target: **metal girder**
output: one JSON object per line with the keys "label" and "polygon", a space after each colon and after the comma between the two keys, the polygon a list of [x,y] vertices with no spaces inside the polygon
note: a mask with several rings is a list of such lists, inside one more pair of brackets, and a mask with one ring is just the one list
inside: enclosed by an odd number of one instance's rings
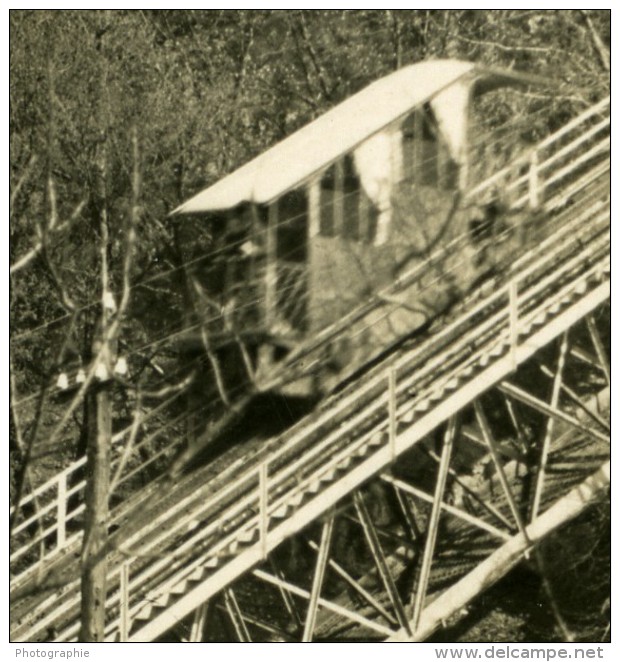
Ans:
{"label": "metal girder", "polygon": [[[295,624],[296,629],[301,629],[301,618],[289,591],[278,585],[278,589],[282,597],[286,609]],[[284,579],[282,572],[277,566],[273,556],[269,556],[269,562],[273,573],[280,579]]]}
{"label": "metal girder", "polygon": [[361,491],[356,491],[353,496],[354,505],[359,517],[370,549],[376,565],[396,614],[399,624],[407,629],[409,626],[405,609],[393,579],[383,551],[380,544],[378,536],[365,504]]}
{"label": "metal girder", "polygon": [[479,400],[476,400],[474,404],[477,419],[490,452],[494,463],[503,489],[519,531],[524,532],[525,528],[522,517],[515,498],[509,483],[497,449],[497,445],[494,439],[489,425]]}
{"label": "metal girder", "polygon": [[[392,460],[389,447],[383,446],[353,469],[344,480],[325,487],[320,498],[311,500],[296,511],[295,516],[273,526],[266,541],[267,553],[287,537],[299,531],[309,522],[319,516],[328,508],[380,470],[388,466]],[[242,572],[248,570],[263,558],[262,550],[251,547],[227,563],[176,601],[174,613],[159,614],[131,635],[130,639],[139,641],[151,638],[161,632],[162,628],[177,620],[227,585]],[[468,404],[471,400],[509,374],[510,364],[504,357],[494,362],[464,388],[458,389],[399,435],[396,441],[397,452],[401,454],[448,417]],[[519,363],[523,362],[563,331],[609,297],[609,283],[605,282],[587,295],[579,303],[562,312],[543,328],[532,335],[527,342],[519,345],[517,351]],[[584,429],[585,433],[592,434],[590,430]],[[559,412],[558,417],[566,416]]]}
{"label": "metal girder", "polygon": [[570,350],[570,354],[575,358],[587,364],[593,368],[600,370],[601,366],[598,362],[595,356],[592,355],[588,352],[582,348],[577,346],[573,345]]}
{"label": "metal girder", "polygon": [[[347,619],[385,636],[389,636],[393,634],[393,630],[376,622],[362,616],[330,600],[320,597],[318,601],[319,606]],[[294,594],[306,599],[310,598],[309,592],[285,580],[282,580],[259,569],[257,569],[252,572],[255,577],[275,586],[281,586]]]}
{"label": "metal girder", "polygon": [[[485,439],[489,445],[500,479],[503,488],[518,527],[519,532],[528,546],[524,551],[525,558],[529,553],[529,547],[532,547],[535,559],[542,579],[543,585],[555,617],[563,632],[568,632],[565,622],[561,614],[550,583],[546,575],[542,556],[538,549],[534,548],[524,521],[519,510],[499,457],[495,441],[492,436],[491,431],[479,401],[475,401],[476,414],[480,423]],[[555,395],[557,401],[562,370],[567,348],[566,332],[563,337],[558,368],[552,396]],[[538,473],[537,492],[539,500],[542,487],[542,480],[544,480],[544,466],[541,461],[542,472]],[[548,447],[550,436],[549,428],[547,428],[543,450]],[[537,514],[537,507],[532,516],[531,521],[535,521]]]}
{"label": "metal girder", "polygon": [[[604,418],[594,411],[586,404],[583,401],[576,392],[565,384],[563,382],[560,387],[561,391],[577,406],[596,423],[609,432],[611,431],[609,423]],[[540,364],[541,371],[548,377],[553,377],[552,371],[543,364]]]}
{"label": "metal girder", "polygon": [[[538,467],[530,509],[530,522],[537,517],[540,506],[545,477],[550,445],[554,427],[555,419],[549,416],[546,421],[545,432],[541,447]],[[556,372],[553,378],[552,392],[550,403],[550,408],[557,409],[559,401],[560,391],[562,384],[562,379],[568,347],[568,332],[565,332],[562,337],[558,359]]]}
{"label": "metal girder", "polygon": [[453,444],[456,435],[457,421],[456,416],[452,416],[448,421],[441,456],[430,518],[427,527],[426,540],[420,575],[416,589],[412,594],[414,598],[413,607],[413,615],[411,623],[404,628],[409,635],[417,629],[422,610],[430,576],[431,565],[436,541],[441,510],[441,505],[446,484],[451,457]]}
{"label": "metal girder", "polygon": [[[390,541],[395,542],[404,547],[411,550],[417,550],[417,545],[406,537],[404,537],[386,527],[375,524],[373,525],[379,539],[384,539]],[[350,514],[345,514],[343,517],[348,520],[363,528],[363,524],[358,515]]]}
{"label": "metal girder", "polygon": [[394,484],[393,486],[394,492],[405,521],[409,533],[413,542],[419,539],[421,534],[416,522],[415,517],[407,500],[401,491]]}
{"label": "metal girder", "polygon": [[556,408],[551,407],[548,404],[507,381],[503,381],[498,387],[504,393],[520,401],[545,415],[550,416],[569,424],[585,434],[598,440],[609,443],[609,436],[604,435],[599,432],[588,427],[577,419],[567,414]]}
{"label": "metal girder", "polygon": [[449,618],[472,601],[484,590],[490,587],[520,562],[532,543],[536,544],[552,532],[580,514],[609,487],[610,477],[610,465],[608,461],[595,473],[560,499],[526,528],[527,537],[517,534],[497,549],[474,569],[445,591],[424,610],[421,620],[412,637],[407,635],[403,628],[391,636],[387,641],[424,641]]}
{"label": "metal girder", "polygon": [[319,599],[327,564],[334,525],[334,516],[332,512],[323,524],[320,543],[317,556],[317,560],[315,569],[310,597],[302,638],[302,642],[311,642],[315,626]]}
{"label": "metal girder", "polygon": [[[246,613],[243,615],[243,619],[248,623],[278,638],[288,642],[294,642],[297,640],[288,633],[274,626]],[[222,606],[221,608],[225,610]]]}
{"label": "metal girder", "polygon": [[[451,468],[449,470],[449,474],[466,493],[472,498],[485,510],[496,519],[507,527],[508,531],[512,529],[512,524],[499,510],[489,503],[488,503],[461,480],[457,473]],[[432,451],[427,451],[428,456],[434,460],[439,464],[441,459]]]}
{"label": "metal girder", "polygon": [[522,452],[526,453],[528,449],[528,443],[522,426],[518,418],[513,402],[504,394],[502,394],[508,412],[520,445]]}
{"label": "metal girder", "polygon": [[[442,501],[440,505],[442,509],[467,523],[486,531],[499,539],[506,540],[510,538],[510,534],[497,528],[485,521],[468,513],[462,509],[454,506]],[[433,497],[425,492],[400,480],[386,474],[382,474],[381,479],[393,485],[396,490],[408,493],[428,503],[433,503]]]}

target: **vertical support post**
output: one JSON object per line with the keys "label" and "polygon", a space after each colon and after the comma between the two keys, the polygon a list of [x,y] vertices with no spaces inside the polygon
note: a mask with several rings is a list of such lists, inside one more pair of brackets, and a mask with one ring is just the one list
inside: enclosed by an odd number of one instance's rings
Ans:
{"label": "vertical support post", "polygon": [[391,459],[394,460],[396,456],[396,435],[397,431],[396,410],[396,369],[393,365],[388,372],[388,404],[389,426],[389,442]]}
{"label": "vertical support post", "polygon": [[318,607],[318,603],[322,587],[328,560],[330,547],[334,524],[334,517],[331,513],[323,525],[321,537],[311,591],[302,638],[302,642],[311,642],[316,622],[316,618]]}
{"label": "vertical support post", "polygon": [[344,180],[344,159],[342,158],[334,163],[334,198],[333,202],[334,220],[334,236],[338,237],[342,237],[344,233],[344,197],[345,193]]}
{"label": "vertical support post", "polygon": [[64,547],[66,540],[66,525],[67,503],[67,472],[64,470],[58,479],[57,496],[57,546],[59,550]]}
{"label": "vertical support post", "polygon": [[307,280],[308,284],[306,329],[311,332],[317,328],[317,311],[320,307],[320,300],[316,300],[320,290],[318,278],[322,277],[317,258],[317,241],[321,231],[321,190],[320,177],[315,177],[307,186],[308,209],[307,265]]}
{"label": "vertical support post", "polygon": [[266,262],[265,285],[265,309],[266,325],[268,330],[275,321],[277,312],[277,231],[279,220],[278,200],[276,200],[269,206],[268,213],[268,218],[266,234]]}
{"label": "vertical support post", "polygon": [[509,324],[511,365],[512,371],[516,371],[517,367],[517,358],[516,353],[518,341],[518,283],[516,279],[510,281],[508,288],[509,290]]}
{"label": "vertical support post", "polygon": [[124,642],[128,641],[130,628],[129,609],[129,573],[130,561],[126,561],[121,565],[120,572],[120,593],[119,597],[120,617],[120,641]]}
{"label": "vertical support post", "polygon": [[[234,257],[228,259],[225,264],[224,281],[224,294],[227,300],[232,294],[234,287],[238,260]],[[232,210],[226,210],[224,221],[226,227],[225,230],[225,237],[229,232],[231,227],[234,222],[234,216]]]}
{"label": "vertical support post", "polygon": [[308,240],[311,241],[312,239],[320,234],[320,178],[315,178],[307,185],[308,209]]}
{"label": "vertical support post", "polygon": [[528,176],[528,193],[529,207],[533,210],[538,208],[540,201],[539,181],[538,160],[538,152],[534,148],[530,154]]}
{"label": "vertical support post", "polygon": [[417,108],[413,114],[413,152],[412,157],[413,165],[411,174],[412,178],[412,184],[415,186],[422,183],[422,170],[424,166],[424,151],[423,147],[424,131],[424,120],[422,108]]}
{"label": "vertical support post", "polygon": [[[471,178],[470,174],[472,158],[472,146],[469,138],[470,128],[470,112],[472,92],[473,86],[469,88],[469,90],[467,102],[463,108],[462,135],[467,137],[461,149],[459,169],[458,170],[458,187],[461,192],[466,191],[470,183]],[[447,158],[451,158],[448,150]]]}
{"label": "vertical support post", "polygon": [[[258,212],[257,205],[253,203],[251,203],[249,212],[250,240],[253,246],[259,246],[262,244],[261,231],[261,225]],[[257,257],[255,251],[252,251],[249,257],[248,276],[250,282],[253,287],[256,287],[257,283]]]}
{"label": "vertical support post", "polygon": [[391,131],[390,140],[391,144],[390,149],[390,155],[391,181],[396,184],[401,182],[403,178],[404,163],[403,162],[403,142],[402,127],[399,126],[398,128]]}
{"label": "vertical support post", "polygon": [[189,642],[194,643],[201,643],[203,640],[206,621],[209,613],[210,602],[206,601],[196,609],[190,632]]}
{"label": "vertical support post", "polygon": [[[554,427],[555,419],[551,417],[546,420],[545,434],[543,439],[535,485],[531,504],[530,515],[530,521],[534,521],[538,515],[542,494],[550,445]],[[550,403],[551,407],[557,408],[562,384],[562,379],[566,356],[568,348],[568,332],[564,332],[561,342],[556,372],[553,381],[551,398]]]}
{"label": "vertical support post", "polygon": [[359,220],[359,240],[363,242],[369,242],[373,239],[370,234],[371,230],[370,218],[371,210],[371,204],[367,194],[360,182],[358,210]]}
{"label": "vertical support post", "polygon": [[267,556],[267,544],[268,522],[268,516],[267,512],[268,504],[268,482],[267,462],[265,461],[259,465],[259,536],[261,551],[261,555],[264,560]]}
{"label": "vertical support post", "polygon": [[591,314],[586,317],[586,321],[597,356],[599,362],[605,376],[608,386],[610,386],[611,381],[609,361],[608,362],[601,338],[593,318]]}
{"label": "vertical support post", "polygon": [[444,492],[448,476],[453,444],[456,435],[457,421],[453,415],[449,420],[446,431],[440,460],[431,513],[427,527],[427,532],[423,558],[417,589],[414,594],[413,615],[411,623],[411,630],[415,633],[419,625],[429,580],[432,561],[436,542]]}

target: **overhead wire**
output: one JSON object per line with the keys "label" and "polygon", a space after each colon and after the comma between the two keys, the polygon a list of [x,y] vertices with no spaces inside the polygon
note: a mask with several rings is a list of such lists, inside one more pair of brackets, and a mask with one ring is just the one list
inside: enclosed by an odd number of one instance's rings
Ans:
{"label": "overhead wire", "polygon": [[[151,283],[159,279],[164,278],[172,274],[196,264],[203,260],[226,252],[237,246],[240,246],[247,241],[247,238],[243,238],[236,241],[229,242],[223,246],[217,248],[206,252],[194,258],[184,262],[163,272],[159,272],[140,281],[130,284],[129,291]],[[10,339],[11,343],[19,341],[34,334],[44,330],[55,324],[59,323],[68,318],[75,313],[66,313],[38,326],[14,335]],[[101,304],[98,298],[79,306],[73,311],[79,313]],[[490,143],[486,143],[487,149],[494,145],[503,141],[503,132],[507,129],[504,126],[498,127],[497,132],[501,136]],[[304,215],[301,214],[296,217],[288,218],[278,222],[276,226],[293,221]],[[431,157],[425,161],[431,162],[434,158]],[[540,109],[541,115],[546,109]]]}
{"label": "overhead wire", "polygon": [[[204,317],[189,326],[183,321],[173,330],[168,329],[164,335],[156,339],[147,342],[135,348],[130,348],[122,354],[129,356],[164,344],[189,332],[200,328],[212,322],[222,319],[222,311],[209,317]],[[244,237],[234,242],[231,242],[213,251],[208,252],[173,269],[151,277],[149,281],[163,277],[179,269],[187,267],[203,259],[226,251],[233,247],[247,242],[248,238]],[[254,299],[246,299],[240,304],[227,310],[228,315],[244,310],[250,309],[260,303],[263,297],[259,296]],[[330,198],[330,202],[322,205],[323,208],[329,207],[338,201],[342,202],[351,197],[364,193],[361,187]],[[282,218],[276,225],[278,227],[293,223],[307,217],[307,210],[293,216]],[[17,407],[37,397],[37,393],[21,398],[14,403]],[[294,283],[278,290],[280,294],[296,288],[298,284]],[[429,157],[417,165],[421,168],[426,164],[435,161],[435,157]],[[279,255],[279,259],[284,258],[296,251],[298,247],[293,247],[283,255]],[[130,286],[134,288],[141,286],[146,281],[141,281]],[[454,239],[461,239],[468,235],[466,231]],[[361,244],[367,243],[360,240],[352,240],[352,243]],[[259,236],[267,232],[266,228],[259,232]],[[325,267],[329,269],[334,267],[328,263]],[[29,333],[35,333],[34,329]],[[408,181],[404,179],[400,181]]]}

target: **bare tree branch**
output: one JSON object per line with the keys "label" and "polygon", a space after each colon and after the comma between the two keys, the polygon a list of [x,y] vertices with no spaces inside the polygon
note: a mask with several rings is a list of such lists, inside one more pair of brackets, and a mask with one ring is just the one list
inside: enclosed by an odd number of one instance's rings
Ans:
{"label": "bare tree branch", "polygon": [[588,30],[601,65],[606,72],[610,72],[610,54],[609,50],[605,45],[599,33],[595,27],[588,12],[582,9],[578,10],[583,18]]}
{"label": "bare tree branch", "polygon": [[9,212],[9,216],[12,220],[13,214],[14,204],[21,189],[25,182],[29,177],[37,162],[37,155],[32,155],[24,170],[10,194]]}
{"label": "bare tree branch", "polygon": [[[24,255],[16,260],[10,267],[10,275],[14,274],[26,266],[31,262],[44,250],[44,242],[40,238],[36,245]],[[68,220],[56,225],[53,229],[48,227],[48,235],[50,231],[55,235],[59,234],[68,229],[70,229],[73,224],[79,217],[86,203],[86,198],[84,198],[75,207]]]}

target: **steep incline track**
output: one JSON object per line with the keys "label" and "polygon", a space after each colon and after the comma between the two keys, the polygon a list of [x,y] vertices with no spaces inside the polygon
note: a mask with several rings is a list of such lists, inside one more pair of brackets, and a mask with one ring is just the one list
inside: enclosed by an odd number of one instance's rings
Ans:
{"label": "steep incline track", "polygon": [[[256,443],[231,465],[220,470],[227,457],[188,476],[176,488],[159,479],[115,516],[120,526],[110,544],[107,637],[140,641],[153,639],[265,557],[268,552],[391,462],[477,395],[503,378],[548,342],[609,297],[609,237],[608,160],[599,160],[546,202],[553,230],[546,240],[513,263],[507,272],[467,299],[427,338],[400,348],[282,436],[259,448]],[[79,583],[76,578],[78,539],[48,569],[61,587],[14,602],[13,640],[41,640],[53,632],[58,641],[75,639],[79,625]],[[37,582],[26,576],[17,587],[24,595]]]}

